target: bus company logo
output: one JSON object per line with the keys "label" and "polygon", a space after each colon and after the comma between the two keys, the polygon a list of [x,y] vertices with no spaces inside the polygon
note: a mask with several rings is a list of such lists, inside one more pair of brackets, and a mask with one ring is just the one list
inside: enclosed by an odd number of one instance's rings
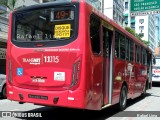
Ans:
{"label": "bus company logo", "polygon": [[29,63],[35,65],[40,65],[40,63],[41,59],[39,58],[24,58],[22,59],[24,63]]}

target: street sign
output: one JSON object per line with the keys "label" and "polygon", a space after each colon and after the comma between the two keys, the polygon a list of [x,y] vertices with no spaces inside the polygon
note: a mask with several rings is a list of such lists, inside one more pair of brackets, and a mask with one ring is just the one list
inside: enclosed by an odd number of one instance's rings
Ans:
{"label": "street sign", "polygon": [[130,5],[131,16],[139,16],[151,14],[159,14],[160,12],[160,0],[131,0]]}

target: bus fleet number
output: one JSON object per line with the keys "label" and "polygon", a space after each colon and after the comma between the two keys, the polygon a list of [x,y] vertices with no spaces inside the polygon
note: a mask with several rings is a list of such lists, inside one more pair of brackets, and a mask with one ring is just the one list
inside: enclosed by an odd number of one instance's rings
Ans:
{"label": "bus fleet number", "polygon": [[59,56],[44,56],[44,62],[47,63],[58,63],[59,61]]}

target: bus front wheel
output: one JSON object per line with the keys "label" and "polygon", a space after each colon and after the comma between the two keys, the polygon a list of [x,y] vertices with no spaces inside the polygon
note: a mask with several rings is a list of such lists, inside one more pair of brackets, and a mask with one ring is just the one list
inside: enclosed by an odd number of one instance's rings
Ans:
{"label": "bus front wheel", "polygon": [[127,88],[124,84],[121,89],[119,101],[119,110],[121,110],[121,111],[125,109],[126,108],[127,100]]}

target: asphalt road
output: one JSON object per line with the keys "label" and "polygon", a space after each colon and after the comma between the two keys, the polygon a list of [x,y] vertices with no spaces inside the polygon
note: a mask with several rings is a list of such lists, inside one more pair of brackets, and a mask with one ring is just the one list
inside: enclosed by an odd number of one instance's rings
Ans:
{"label": "asphalt road", "polygon": [[[0,102],[0,113],[2,116],[2,110],[5,116],[4,111],[14,111],[11,113],[16,117],[0,117],[0,120],[17,120],[24,119],[33,120],[38,119],[51,120],[49,119],[56,120],[144,120],[148,119],[155,120],[160,120],[160,110],[160,85],[156,85],[149,90],[147,90],[147,94],[145,98],[140,97],[133,100],[128,100],[127,107],[125,111],[121,112],[116,109],[118,107],[115,105],[100,111],[99,111],[79,110],[75,109],[64,108],[50,107],[43,106],[30,104],[31,103],[18,104],[18,102],[12,101],[5,99],[1,99]],[[23,118],[19,117],[23,115],[24,116]],[[30,117],[26,118],[29,114]],[[37,116],[39,117],[34,117]]]}

